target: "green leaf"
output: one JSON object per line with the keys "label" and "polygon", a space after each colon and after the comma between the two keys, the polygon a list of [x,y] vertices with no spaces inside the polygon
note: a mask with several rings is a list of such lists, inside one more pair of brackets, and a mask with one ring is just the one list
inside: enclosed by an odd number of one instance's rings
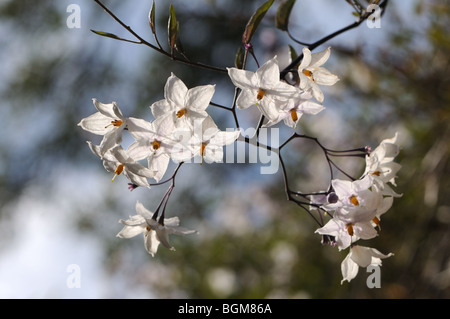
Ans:
{"label": "green leaf", "polygon": [[295,0],[288,0],[280,4],[280,5],[277,11],[276,18],[276,27],[281,30],[284,31],[288,31],[288,26],[290,14],[293,7],[295,3]]}
{"label": "green leaf", "polygon": [[297,59],[298,55],[295,50],[291,45],[287,45],[289,46],[289,49],[291,61],[295,61]]}
{"label": "green leaf", "polygon": [[169,45],[172,51],[172,53],[175,47],[178,34],[179,26],[179,25],[176,18],[175,11],[173,5],[170,5],[170,13],[168,21],[168,37]]}
{"label": "green leaf", "polygon": [[250,43],[251,39],[257,28],[259,24],[268,10],[271,6],[273,4],[274,0],[269,0],[256,10],[256,11],[252,16],[248,22],[242,37],[242,41],[245,45],[246,44]]}
{"label": "green leaf", "polygon": [[149,23],[152,33],[154,34],[156,33],[155,24],[155,2],[153,1],[152,9],[151,10],[149,14]]}
{"label": "green leaf", "polygon": [[243,67],[243,51],[241,46],[240,46],[236,54],[235,61],[235,67],[239,69],[242,69]]}
{"label": "green leaf", "polygon": [[114,34],[106,32],[93,30],[91,29],[92,32],[101,36],[107,37],[119,40],[125,40],[121,38]]}

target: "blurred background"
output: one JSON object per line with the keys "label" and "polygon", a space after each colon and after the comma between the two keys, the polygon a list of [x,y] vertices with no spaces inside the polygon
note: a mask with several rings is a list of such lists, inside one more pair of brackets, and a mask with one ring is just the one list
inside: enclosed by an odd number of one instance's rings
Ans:
{"label": "blurred background", "polygon": [[[450,3],[443,1],[390,1],[379,28],[369,28],[365,23],[318,48],[332,47],[332,55],[326,66],[342,79],[336,86],[324,89],[326,110],[315,116],[303,116],[297,131],[315,136],[328,148],[345,149],[377,144],[398,132],[401,151],[396,161],[401,164],[396,191],[403,194],[384,217],[380,236],[364,244],[395,256],[384,260],[381,270],[381,288],[368,289],[366,282],[368,275],[363,268],[352,282],[341,284],[340,264],[347,253],[321,244],[314,221],[293,203],[286,201],[282,174],[260,175],[261,164],[184,165],[177,176],[177,184],[167,208],[167,217],[180,216],[182,226],[199,230],[199,234],[185,237],[171,236],[176,253],[161,247],[154,258],[146,253],[141,235],[127,240],[114,237],[122,229],[118,220],[135,214],[135,203],[140,200],[149,210],[155,210],[167,186],[129,191],[123,175],[111,183],[111,176],[87,147],[86,141],[100,142],[99,137],[84,132],[77,125],[81,119],[95,112],[92,102],[94,97],[106,104],[116,100],[124,115],[152,120],[148,106],[162,98],[165,80],[173,72],[189,86],[216,83],[214,102],[230,106],[233,98],[233,87],[227,75],[176,63],[144,46],[114,40],[96,35],[90,29],[105,31],[131,39],[128,33],[93,1],[83,0],[58,1],[44,0],[32,5],[26,1],[0,0],[0,7],[0,116],[1,120],[0,161],[0,298],[450,298],[449,104]],[[224,68],[233,65],[244,27],[252,13],[263,1],[209,0],[183,1],[173,0],[185,54],[194,60]],[[346,0],[297,1],[291,14],[289,30],[300,41],[313,42],[353,22],[352,8]],[[299,140],[289,145],[284,156],[291,184],[301,192],[322,191],[329,183],[328,168],[315,144]],[[275,1],[252,40],[257,59],[262,63],[277,54],[282,65],[288,65],[288,43],[299,53],[302,48],[274,26],[274,16],[281,1]],[[155,43],[147,23],[152,1],[104,0],[106,5],[146,40]],[[169,1],[156,0],[157,35],[165,48]],[[235,127],[231,112],[210,106],[208,110],[220,128]],[[243,127],[254,127],[259,119],[254,109],[237,113]],[[346,168],[356,175],[363,173],[363,159],[349,161]],[[75,269],[79,272],[80,286],[71,288],[68,279]],[[293,132],[279,124],[281,139]],[[248,69],[255,70],[255,62],[249,58]],[[72,15],[79,9],[79,26]]]}

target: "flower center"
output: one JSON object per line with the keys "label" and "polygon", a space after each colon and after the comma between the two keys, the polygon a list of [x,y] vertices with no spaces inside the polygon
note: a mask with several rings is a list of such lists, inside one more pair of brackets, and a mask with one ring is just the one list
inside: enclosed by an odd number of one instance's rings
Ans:
{"label": "flower center", "polygon": [[375,225],[379,226],[380,222],[379,218],[375,217],[372,219],[372,220],[374,224],[377,224]]}
{"label": "flower center", "polygon": [[376,171],[372,173],[371,174],[371,175],[380,176],[381,175],[380,171],[376,170],[378,171]]}
{"label": "flower center", "polygon": [[312,77],[313,74],[312,71],[308,70],[304,69],[306,70],[303,70],[303,72],[306,76],[311,77]]}
{"label": "flower center", "polygon": [[349,199],[351,203],[355,206],[359,206],[359,202],[356,196],[354,195],[352,195]]}
{"label": "flower center", "polygon": [[347,226],[346,224],[347,231],[350,236],[353,236],[354,234],[353,224],[348,224]]}
{"label": "flower center", "polygon": [[184,109],[179,110],[176,114],[177,117],[179,118],[183,117],[186,113],[186,109],[182,108]]}
{"label": "flower center", "polygon": [[159,149],[160,147],[160,142],[156,140],[154,140],[152,144],[152,147],[155,151]]}
{"label": "flower center", "polygon": [[116,127],[120,127],[123,123],[123,121],[119,120],[114,120],[110,122],[112,123],[108,125],[104,128],[106,128],[112,125],[112,126]]}
{"label": "flower center", "polygon": [[119,164],[115,170],[114,173],[115,174],[111,181],[112,183],[116,177],[117,176],[121,174],[123,172],[124,166],[123,164]]}
{"label": "flower center", "polygon": [[266,92],[265,90],[260,88],[257,94],[257,100],[259,101],[264,97]]}
{"label": "flower center", "polygon": [[298,120],[298,115],[295,109],[292,109],[290,112],[291,117],[294,122],[297,122]]}

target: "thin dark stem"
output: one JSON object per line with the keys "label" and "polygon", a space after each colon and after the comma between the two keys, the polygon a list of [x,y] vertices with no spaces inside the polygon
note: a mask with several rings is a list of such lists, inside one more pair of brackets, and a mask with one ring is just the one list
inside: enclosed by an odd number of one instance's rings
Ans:
{"label": "thin dark stem", "polygon": [[[353,23],[326,36],[315,42],[307,46],[309,50],[313,51],[312,50],[334,38],[339,35],[357,27],[363,22],[368,19],[371,14],[370,12],[366,12],[361,15],[359,19]],[[288,71],[294,68],[303,58],[303,54],[300,54],[297,58],[290,63],[285,69],[280,72],[282,78],[284,78]],[[385,9],[388,2],[388,0],[384,0],[380,5],[383,10],[381,14],[384,14]]]}
{"label": "thin dark stem", "polygon": [[187,59],[181,59],[175,56],[169,52],[165,51],[157,41],[158,47],[150,43],[137,34],[131,27],[127,25],[121,20],[111,11],[99,0],[93,0],[101,7],[117,22],[131,34],[139,40],[139,42],[135,42],[127,39],[127,42],[131,42],[137,44],[143,44],[164,55],[171,58],[172,60],[193,66],[207,69],[224,73],[228,73],[226,69],[208,65],[198,62],[193,62]]}

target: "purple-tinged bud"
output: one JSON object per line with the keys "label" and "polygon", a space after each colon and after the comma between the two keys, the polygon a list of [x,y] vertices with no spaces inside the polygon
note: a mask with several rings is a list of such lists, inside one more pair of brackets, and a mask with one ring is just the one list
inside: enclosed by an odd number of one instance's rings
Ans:
{"label": "purple-tinged bud", "polygon": [[132,191],[138,187],[138,185],[132,183],[128,183],[128,188],[131,192]]}
{"label": "purple-tinged bud", "polygon": [[333,192],[331,193],[327,196],[327,199],[328,203],[332,204],[338,202],[339,198],[336,194],[336,193]]}

